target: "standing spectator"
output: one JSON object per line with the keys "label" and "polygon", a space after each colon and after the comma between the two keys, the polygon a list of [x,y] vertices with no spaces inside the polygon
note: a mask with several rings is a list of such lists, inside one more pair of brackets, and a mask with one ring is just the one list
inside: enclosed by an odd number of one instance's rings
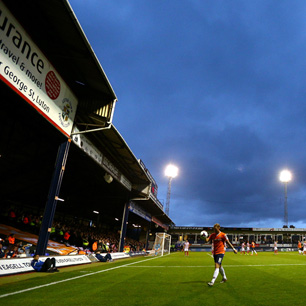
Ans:
{"label": "standing spectator", "polygon": [[14,225],[14,224],[16,221],[16,214],[14,209],[12,209],[14,208],[10,209],[9,214],[9,220],[10,224]]}
{"label": "standing spectator", "polygon": [[65,244],[68,245],[69,245],[69,242],[70,234],[68,230],[66,231],[65,232],[63,238]]}
{"label": "standing spectator", "polygon": [[97,241],[94,241],[91,247],[92,251],[92,252],[96,252],[98,248],[98,244]]}
{"label": "standing spectator", "polygon": [[112,252],[115,252],[113,253],[117,252],[117,247],[115,243],[113,243],[111,247],[112,248]]}
{"label": "standing spectator", "polygon": [[69,244],[75,246],[76,246],[77,238],[76,233],[74,230],[69,232],[70,233]]}
{"label": "standing spectator", "polygon": [[24,217],[22,221],[23,223],[24,230],[27,230],[29,225],[29,217],[26,215],[24,215]]}
{"label": "standing spectator", "polygon": [[88,240],[84,237],[83,236],[82,245],[83,243],[83,248],[86,249],[87,248],[89,244]]}
{"label": "standing spectator", "polygon": [[62,228],[60,228],[58,234],[59,239],[58,237],[59,240],[57,241],[62,242],[63,242],[64,232]]}
{"label": "standing spectator", "polygon": [[11,250],[14,248],[15,244],[15,238],[14,233],[11,233],[8,237],[8,249]]}

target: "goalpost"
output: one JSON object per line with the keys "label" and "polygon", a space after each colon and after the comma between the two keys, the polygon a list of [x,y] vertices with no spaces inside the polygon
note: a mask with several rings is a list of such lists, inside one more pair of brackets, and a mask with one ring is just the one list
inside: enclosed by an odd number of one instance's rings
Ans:
{"label": "goalpost", "polygon": [[154,252],[155,250],[155,256],[159,255],[163,256],[164,255],[170,254],[171,242],[171,235],[170,235],[166,233],[156,233],[155,241],[153,247]]}

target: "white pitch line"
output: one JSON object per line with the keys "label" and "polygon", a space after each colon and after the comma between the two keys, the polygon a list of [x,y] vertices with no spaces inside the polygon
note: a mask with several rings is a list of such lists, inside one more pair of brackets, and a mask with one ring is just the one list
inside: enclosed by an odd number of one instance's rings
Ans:
{"label": "white pitch line", "polygon": [[[261,265],[223,265],[223,267],[229,268],[234,267],[232,268],[239,267],[264,267],[283,266],[306,266],[306,262],[305,264],[279,264]],[[212,268],[213,266],[214,265],[204,266],[187,266],[183,265],[185,266],[137,266],[129,267],[125,266],[125,267],[130,268]]]}
{"label": "white pitch line", "polygon": [[154,257],[152,258],[151,258],[135,262],[124,265],[114,267],[107,269],[78,276],[50,283],[33,287],[31,288],[26,289],[5,294],[1,295],[0,294],[0,298],[2,298],[13,295],[19,294],[25,292],[34,290],[49,286],[50,286],[65,282],[81,278],[97,274],[102,273],[116,269],[120,268],[125,267],[136,264],[140,262],[143,262],[159,258],[162,258],[160,257]]}

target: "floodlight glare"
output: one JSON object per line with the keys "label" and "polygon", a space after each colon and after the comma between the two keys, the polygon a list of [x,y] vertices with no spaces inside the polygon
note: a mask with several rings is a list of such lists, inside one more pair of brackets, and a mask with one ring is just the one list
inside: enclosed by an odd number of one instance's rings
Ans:
{"label": "floodlight glare", "polygon": [[284,171],[281,171],[279,178],[281,182],[288,182],[292,180],[292,176],[291,172],[287,170],[282,170]]}
{"label": "floodlight glare", "polygon": [[178,174],[178,168],[175,166],[171,164],[167,166],[165,170],[165,175],[168,177],[175,178]]}

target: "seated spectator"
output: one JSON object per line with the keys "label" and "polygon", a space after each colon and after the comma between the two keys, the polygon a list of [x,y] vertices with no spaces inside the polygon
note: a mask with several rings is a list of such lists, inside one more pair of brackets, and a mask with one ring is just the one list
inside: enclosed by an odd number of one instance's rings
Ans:
{"label": "seated spectator", "polygon": [[9,249],[5,249],[4,252],[4,258],[9,258],[11,257],[8,257]]}
{"label": "seated spectator", "polygon": [[101,252],[97,252],[95,255],[97,259],[101,262],[104,262],[113,261],[112,257],[111,257],[110,253],[108,253],[104,256],[99,253]]}
{"label": "seated spectator", "polygon": [[0,260],[2,257],[3,259],[5,255],[4,251],[3,246],[0,242]]}
{"label": "seated spectator", "polygon": [[8,252],[6,254],[6,258],[13,258],[17,257],[18,253],[18,247],[16,246],[12,249],[8,250]]}
{"label": "seated spectator", "polygon": [[18,245],[18,257],[26,257],[26,253],[25,246],[24,247],[21,241]]}
{"label": "seated spectator", "polygon": [[59,272],[59,271],[56,267],[56,263],[55,258],[47,258],[44,262],[40,260],[39,259],[39,255],[34,255],[32,262],[31,260],[31,265],[36,272]]}

